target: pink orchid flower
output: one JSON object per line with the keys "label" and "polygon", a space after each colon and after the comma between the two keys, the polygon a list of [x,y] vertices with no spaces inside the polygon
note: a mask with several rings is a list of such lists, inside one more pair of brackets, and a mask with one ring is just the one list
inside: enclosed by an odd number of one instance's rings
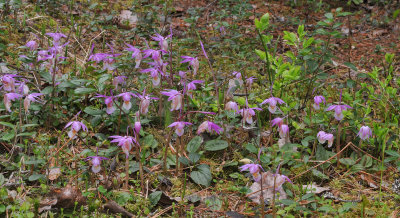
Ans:
{"label": "pink orchid flower", "polygon": [[135,68],[139,68],[141,62],[143,58],[143,57],[141,53],[140,49],[136,48],[133,46],[129,44],[125,44],[129,47],[124,50],[131,51],[132,53],[132,58],[135,58],[135,64],[136,62]]}
{"label": "pink orchid flower", "polygon": [[279,129],[279,134],[281,138],[287,138],[289,133],[289,129],[288,125],[284,124],[280,126]]}
{"label": "pink orchid flower", "polygon": [[171,35],[169,35],[166,37],[161,36],[160,34],[156,33],[156,36],[154,36],[150,37],[154,40],[159,42],[160,49],[166,51],[168,51],[168,43],[167,39],[171,37]]}
{"label": "pink orchid flower", "polygon": [[11,112],[11,102],[17,100],[15,99],[19,99],[23,96],[21,94],[15,93],[6,93],[4,96],[3,100],[5,107],[7,111]]}
{"label": "pink orchid flower", "polygon": [[137,135],[140,133],[141,127],[141,122],[140,121],[136,121],[134,125],[134,129]]}
{"label": "pink orchid flower", "polygon": [[3,86],[2,86],[4,90],[8,92],[15,91],[16,80],[13,78],[18,76],[15,74],[7,74],[5,75],[4,75],[1,79]]}
{"label": "pink orchid flower", "polygon": [[268,109],[270,112],[271,113],[275,113],[275,112],[277,108],[277,106],[276,108],[277,103],[282,104],[286,103],[281,99],[276,97],[271,97],[267,99],[262,102],[261,105],[268,103],[269,105]]}
{"label": "pink orchid flower", "polygon": [[117,91],[119,85],[125,85],[126,83],[126,81],[124,81],[128,78],[125,76],[116,76],[113,80],[113,85]]}
{"label": "pink orchid flower", "polygon": [[314,102],[313,106],[315,110],[319,110],[320,108],[320,103],[324,102],[325,105],[326,103],[326,101],[324,97],[322,96],[315,96],[314,98]]}
{"label": "pink orchid flower", "polygon": [[328,147],[330,148],[332,146],[334,137],[333,134],[326,133],[323,131],[319,131],[317,135],[317,140],[318,138],[319,143],[324,144],[327,140],[328,142]]}
{"label": "pink orchid flower", "polygon": [[257,164],[246,164],[240,167],[239,166],[240,171],[244,171],[248,170],[252,175],[255,182],[256,180],[256,182],[260,181],[261,177],[259,172],[262,171],[264,171],[261,165]]}
{"label": "pink orchid flower", "polygon": [[253,116],[255,116],[256,115],[255,110],[262,111],[262,109],[257,107],[252,107],[254,108],[250,108],[240,109],[239,112],[242,116],[242,119],[248,123],[248,124],[252,124],[253,122]]}
{"label": "pink orchid flower", "polygon": [[113,99],[116,97],[112,96],[100,95],[99,94],[94,97],[98,98],[102,98],[106,99],[104,101],[106,105],[106,112],[107,114],[111,114],[116,110],[113,104]]}
{"label": "pink orchid flower", "polygon": [[341,104],[342,96],[342,90],[340,90],[340,95],[339,104],[337,105],[332,105],[327,108],[326,111],[334,110],[335,111],[334,115],[335,119],[339,121],[343,119],[344,117],[342,111],[344,111],[348,109],[352,109],[352,107],[348,105],[344,104],[343,105]]}
{"label": "pink orchid flower", "polygon": [[69,127],[70,126],[71,126],[71,130],[68,132],[68,136],[71,138],[76,138],[76,134],[82,129],[83,131],[88,132],[88,129],[85,124],[79,121],[72,121],[68,123],[67,124],[64,128],[64,129]]}
{"label": "pink orchid flower", "polygon": [[53,38],[54,43],[58,42],[61,38],[67,38],[67,36],[61,33],[47,33],[44,35],[47,35],[51,37],[52,38]]}
{"label": "pink orchid flower", "polygon": [[161,80],[159,74],[161,71],[155,68],[147,68],[149,69],[144,69],[139,72],[144,73],[150,72],[150,76],[152,77],[152,82],[154,86],[158,86],[160,84]]}
{"label": "pink orchid flower", "polygon": [[40,101],[38,99],[39,96],[43,95],[43,93],[32,93],[28,95],[27,95],[24,100],[24,105],[25,113],[27,113],[30,107],[31,103],[32,102],[36,102]]}
{"label": "pink orchid flower", "polygon": [[214,123],[210,121],[204,121],[203,123],[199,125],[197,132],[198,135],[206,131],[209,133],[216,132],[217,134],[221,134],[223,130],[221,127]]}
{"label": "pink orchid flower", "polygon": [[100,172],[101,168],[101,162],[102,160],[106,160],[109,158],[98,156],[90,156],[85,159],[88,160],[86,161],[91,160],[92,165],[92,169],[91,167],[93,173],[97,173]]}
{"label": "pink orchid flower", "polygon": [[180,122],[175,122],[169,125],[168,127],[175,127],[175,132],[178,136],[182,136],[184,133],[184,129],[185,125],[192,125],[192,123],[188,122],[178,121]]}
{"label": "pink orchid flower", "polygon": [[372,138],[372,131],[370,127],[366,126],[362,126],[359,131],[357,135],[358,136],[359,136],[361,140],[365,140],[370,138],[371,136]]}
{"label": "pink orchid flower", "polygon": [[272,127],[276,125],[276,127],[277,125],[279,129],[281,127],[283,123],[283,119],[279,117],[277,118],[276,118],[271,121]]}
{"label": "pink orchid flower", "polygon": [[32,40],[33,41],[28,41],[25,46],[27,47],[32,51],[37,49],[38,47],[38,46],[37,42]]}
{"label": "pink orchid flower", "polygon": [[134,94],[134,96],[140,99],[140,104],[139,106],[140,110],[140,114],[146,115],[148,113],[149,103],[150,105],[150,100],[158,100],[158,98],[154,97],[150,97],[148,94],[147,96],[144,88],[143,93],[144,94]]}
{"label": "pink orchid flower", "polygon": [[179,63],[184,63],[188,62],[191,67],[192,65],[193,73],[195,76],[199,68],[199,62],[197,58],[198,57],[194,58],[189,56],[182,56],[180,57],[184,59],[184,60]]}
{"label": "pink orchid flower", "polygon": [[118,146],[120,146],[125,154],[127,159],[129,156],[129,152],[135,144],[136,146],[137,144],[135,138],[134,138],[130,136],[111,136],[109,137],[113,139],[111,142],[112,143],[118,143]]}
{"label": "pink orchid flower", "polygon": [[230,101],[226,103],[225,106],[225,110],[232,110],[236,113],[239,112],[239,107],[237,103],[232,101]]}
{"label": "pink orchid flower", "polygon": [[130,109],[132,105],[130,101],[132,96],[136,96],[133,93],[129,92],[124,92],[126,93],[122,93],[116,96],[118,97],[122,97],[123,101],[122,109],[123,107],[126,110],[130,110]]}
{"label": "pink orchid flower", "polygon": [[170,89],[169,91],[161,91],[160,93],[163,95],[169,96],[168,101],[172,101],[171,106],[171,111],[176,110],[177,110],[181,109],[182,105],[182,103],[183,97],[181,93],[175,90]]}

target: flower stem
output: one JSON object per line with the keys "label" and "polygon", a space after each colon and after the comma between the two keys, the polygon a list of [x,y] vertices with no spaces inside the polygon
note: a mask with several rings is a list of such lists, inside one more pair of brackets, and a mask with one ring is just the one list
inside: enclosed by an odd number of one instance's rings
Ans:
{"label": "flower stem", "polygon": [[340,167],[340,152],[341,148],[340,150],[340,144],[341,128],[341,124],[339,121],[338,128],[336,143],[336,152],[338,153],[337,158],[337,167]]}
{"label": "flower stem", "polygon": [[125,166],[125,175],[126,173],[125,178],[125,187],[123,188],[128,189],[129,175],[129,157],[126,157]]}

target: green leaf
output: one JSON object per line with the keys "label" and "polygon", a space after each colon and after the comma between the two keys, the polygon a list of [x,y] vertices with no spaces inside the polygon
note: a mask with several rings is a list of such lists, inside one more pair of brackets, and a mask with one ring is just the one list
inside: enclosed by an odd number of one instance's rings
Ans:
{"label": "green leaf", "polygon": [[41,179],[45,179],[46,177],[44,175],[40,174],[35,174],[31,175],[28,179],[30,181],[35,181]]}
{"label": "green leaf", "polygon": [[88,94],[93,93],[97,90],[93,88],[78,88],[76,89],[75,89],[74,93],[77,94]]}
{"label": "green leaf", "polygon": [[191,179],[197,184],[199,184],[207,187],[208,186],[210,185],[212,178],[211,172],[209,166],[205,164],[202,164],[197,167],[198,170],[196,171],[192,171],[190,175]]}
{"label": "green leaf", "polygon": [[265,52],[258,49],[255,49],[256,54],[260,57],[261,60],[265,61],[266,59],[266,53]]}
{"label": "green leaf", "polygon": [[6,133],[6,134],[2,136],[2,140],[7,141],[8,141],[14,138],[15,134],[13,132],[10,132]]}
{"label": "green leaf", "polygon": [[84,111],[86,113],[93,116],[105,114],[104,113],[103,111],[93,107],[89,106],[85,108]]}
{"label": "green leaf", "polygon": [[201,155],[197,153],[189,153],[188,158],[189,156],[189,160],[193,163],[195,163],[200,159]]}
{"label": "green leaf", "polygon": [[263,25],[269,25],[269,13],[265,13],[261,18],[260,21]]}
{"label": "green leaf", "polygon": [[222,150],[228,147],[228,143],[226,141],[217,139],[215,140],[211,140],[206,142],[205,146],[205,150],[210,151],[215,151]]}
{"label": "green leaf", "polygon": [[371,157],[366,155],[364,155],[361,160],[360,163],[360,164],[366,168],[371,167],[373,163],[373,161]]}
{"label": "green leaf", "polygon": [[4,184],[5,178],[3,174],[1,172],[0,174],[0,186]]}
{"label": "green leaf", "polygon": [[356,163],[353,159],[349,158],[341,158],[339,161],[347,166],[351,166],[355,164]]}
{"label": "green leaf", "polygon": [[32,136],[36,134],[35,130],[34,132],[24,132],[17,135],[18,136]]}
{"label": "green leaf", "polygon": [[398,152],[391,150],[386,150],[385,153],[391,156],[393,156],[399,158],[400,158],[400,154]]}
{"label": "green leaf", "polygon": [[101,184],[98,188],[98,191],[103,194],[107,192],[107,188],[106,190]]}
{"label": "green leaf", "polygon": [[197,152],[197,151],[200,147],[203,142],[203,138],[199,136],[195,136],[195,137],[191,139],[191,140],[187,145],[187,149],[186,149],[189,153],[193,153]]}
{"label": "green leaf", "polygon": [[280,200],[281,203],[287,206],[289,206],[293,204],[297,204],[295,203],[297,202],[289,199],[284,199]]}
{"label": "green leaf", "polygon": [[39,126],[39,124],[26,124],[22,126],[22,128],[33,127]]}
{"label": "green leaf", "polygon": [[351,170],[352,173],[358,172],[365,169],[363,165],[359,164],[354,164],[356,165],[352,165]]}
{"label": "green leaf", "polygon": [[0,122],[0,125],[6,126],[11,128],[13,129],[16,127],[12,124],[7,122]]}
{"label": "green leaf", "polygon": [[6,208],[7,207],[3,204],[1,204],[0,207],[0,214],[5,212]]}
{"label": "green leaf", "polygon": [[321,172],[315,169],[312,170],[313,175],[314,175],[320,178],[324,179],[328,179],[330,178]]}
{"label": "green leaf", "polygon": [[307,48],[308,47],[314,42],[314,38],[312,37],[304,41],[303,42],[303,48]]}
{"label": "green leaf", "polygon": [[344,62],[344,65],[355,71],[358,71],[357,67],[352,63],[348,62]]}
{"label": "green leaf", "polygon": [[149,198],[151,205],[156,206],[160,199],[161,199],[162,193],[161,191],[156,191],[152,193],[149,196]]}
{"label": "green leaf", "polygon": [[246,149],[250,152],[256,154],[258,153],[258,149],[257,148],[254,144],[250,143],[247,143],[245,146]]}

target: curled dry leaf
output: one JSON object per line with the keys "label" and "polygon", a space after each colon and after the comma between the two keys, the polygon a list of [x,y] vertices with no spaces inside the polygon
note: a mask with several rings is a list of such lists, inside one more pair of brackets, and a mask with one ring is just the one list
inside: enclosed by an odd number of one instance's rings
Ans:
{"label": "curled dry leaf", "polygon": [[[274,191],[274,175],[272,172],[268,171],[269,172],[262,173],[263,195],[264,201],[267,205],[273,197]],[[276,198],[281,200],[283,199],[287,199],[287,195],[285,191],[283,190],[282,185],[285,181],[285,179],[281,177],[277,176],[275,180],[275,192]],[[258,204],[260,204],[261,191],[261,181],[259,182],[254,182],[250,188],[252,192],[257,192],[253,194],[252,194],[248,196],[252,201]]]}
{"label": "curled dry leaf", "polygon": [[61,174],[61,169],[58,167],[50,169],[48,175],[48,179],[52,181],[57,179]]}
{"label": "curled dry leaf", "polygon": [[312,185],[303,185],[303,190],[306,190],[306,193],[312,193],[319,194],[326,191],[328,191],[331,189],[328,187],[321,187],[314,183],[310,184]]}

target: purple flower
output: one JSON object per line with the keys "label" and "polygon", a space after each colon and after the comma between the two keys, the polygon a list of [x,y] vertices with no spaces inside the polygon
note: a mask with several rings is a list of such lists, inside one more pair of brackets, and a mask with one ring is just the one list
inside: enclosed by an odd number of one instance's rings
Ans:
{"label": "purple flower", "polygon": [[138,133],[139,135],[141,128],[141,122],[140,121],[136,121],[134,125],[134,129],[137,135]]}
{"label": "purple flower", "polygon": [[209,59],[207,55],[203,44],[201,40],[200,39],[200,44],[204,55],[206,59]]}
{"label": "purple flower", "polygon": [[113,99],[116,97],[112,96],[100,95],[99,94],[94,97],[99,98],[105,98],[105,103],[107,107],[106,110],[107,114],[112,114],[115,110],[115,108],[113,104]]}
{"label": "purple flower", "polygon": [[4,95],[4,99],[3,99],[5,107],[7,111],[11,112],[11,102],[16,100],[17,99],[21,98],[22,96],[21,94],[13,93],[7,93]]}
{"label": "purple flower", "polygon": [[175,132],[178,136],[182,136],[184,133],[184,129],[185,125],[191,125],[193,124],[189,122],[185,122],[181,121],[179,122],[175,122],[169,125],[168,127],[175,127]]}
{"label": "purple flower", "polygon": [[42,93],[32,93],[28,95],[27,95],[24,100],[24,108],[26,113],[27,113],[30,107],[31,102],[35,102],[40,101],[37,98],[42,95],[44,94]]}
{"label": "purple flower", "polygon": [[326,111],[335,110],[335,112],[334,117],[339,121],[343,119],[344,117],[343,113],[341,112],[348,109],[352,109],[352,107],[348,105],[343,104],[343,105],[341,104],[342,94],[342,90],[340,90],[340,95],[339,104],[337,105],[332,105],[327,108]]}
{"label": "purple flower", "polygon": [[359,136],[361,140],[365,140],[370,138],[371,136],[372,138],[372,131],[370,127],[366,126],[362,126],[359,131],[357,135],[358,136]]}
{"label": "purple flower", "polygon": [[156,33],[156,36],[154,36],[150,37],[154,40],[159,42],[160,49],[166,51],[168,50],[168,43],[167,39],[171,37],[171,35],[169,35],[166,37],[161,36],[160,34]]}
{"label": "purple flower", "polygon": [[282,104],[286,103],[281,99],[276,97],[271,97],[267,99],[262,102],[261,105],[262,105],[266,103],[270,104],[268,108],[271,113],[275,113],[276,109],[276,107],[277,103]]}
{"label": "purple flower", "polygon": [[136,141],[133,137],[129,136],[111,136],[109,137],[113,139],[111,142],[112,143],[118,143],[118,146],[120,146],[125,154],[126,154],[126,158],[130,157],[129,156],[129,152],[132,148],[135,144],[136,146]]}
{"label": "purple flower", "polygon": [[189,62],[189,65],[192,66],[193,72],[193,73],[195,76],[199,68],[199,62],[197,58],[198,57],[194,58],[189,56],[182,56],[180,57],[184,59],[184,60],[179,63],[184,63]]}
{"label": "purple flower", "polygon": [[209,132],[207,133],[212,133],[214,130],[217,134],[221,134],[223,129],[221,127],[214,123],[210,121],[204,121],[203,123],[199,125],[197,132],[197,134],[200,134],[204,132],[205,131]]}
{"label": "purple flower", "polygon": [[161,71],[159,69],[153,68],[147,68],[149,69],[144,69],[139,72],[145,73],[150,72],[150,76],[152,77],[152,82],[154,86],[158,86],[160,83],[161,82],[159,74]]}
{"label": "purple flower", "polygon": [[62,38],[67,38],[66,35],[65,35],[61,33],[48,33],[44,34],[47,35],[51,37],[52,38],[53,38],[54,43],[56,43]]}
{"label": "purple flower", "polygon": [[256,78],[253,76],[246,79],[246,85],[250,90],[251,86]]}
{"label": "purple flower", "polygon": [[241,80],[242,76],[240,72],[234,71],[232,74],[235,78]]}
{"label": "purple flower", "polygon": [[106,53],[97,53],[90,55],[88,59],[90,61],[95,61],[97,64],[105,60],[106,60],[106,57],[107,59],[110,55]]}
{"label": "purple flower", "polygon": [[239,108],[236,102],[230,101],[228,102],[227,102],[225,106],[225,110],[232,110],[236,113],[239,112]]}
{"label": "purple flower", "polygon": [[171,106],[171,111],[176,110],[177,110],[181,109],[182,105],[182,103],[183,97],[181,93],[175,90],[170,89],[169,91],[161,91],[160,93],[163,95],[169,96],[168,101],[172,101]]}
{"label": "purple flower", "polygon": [[276,118],[271,121],[272,127],[276,125],[277,125],[279,129],[281,127],[283,123],[283,119],[278,117],[279,118]]}
{"label": "purple flower", "polygon": [[261,165],[257,164],[246,164],[244,165],[240,167],[239,166],[240,171],[244,171],[248,170],[253,176],[253,178],[257,183],[260,179],[260,175],[259,173],[262,169],[263,172],[263,169]]}
{"label": "purple flower", "polygon": [[97,173],[100,172],[101,168],[101,161],[103,160],[107,160],[108,158],[97,156],[90,156],[86,158],[87,162],[89,160],[91,160],[92,166],[92,171],[93,173]]}
{"label": "purple flower", "polygon": [[141,100],[140,103],[139,108],[140,106],[140,114],[142,114],[144,115],[148,113],[148,110],[151,98],[152,99],[157,100],[159,99],[155,97],[151,97],[145,93],[145,89],[144,88],[142,96],[141,94],[135,94],[133,95]]}
{"label": "purple flower", "polygon": [[33,41],[28,41],[25,46],[29,48],[30,48],[31,51],[35,50],[39,47],[38,46],[37,42],[32,40]]}
{"label": "purple flower", "polygon": [[127,77],[125,76],[116,76],[113,80],[113,84],[116,90],[117,88],[118,90],[118,87],[121,83],[121,85],[125,85],[126,83],[126,81],[125,81]]}
{"label": "purple flower", "polygon": [[18,77],[17,76],[16,74],[8,74],[4,75],[1,79],[3,86],[2,86],[4,90],[8,92],[13,91],[15,91],[15,86],[16,82],[14,78],[14,77]]}
{"label": "purple flower", "polygon": [[136,65],[135,68],[139,68],[141,61],[143,58],[140,50],[129,44],[125,44],[129,47],[124,50],[131,51],[132,53],[132,58],[135,58]]}
{"label": "purple flower", "polygon": [[124,92],[126,93],[122,93],[116,96],[118,97],[122,97],[123,101],[123,103],[122,107],[126,110],[130,110],[130,109],[132,105],[130,101],[132,96],[136,96],[133,93],[129,92]]}
{"label": "purple flower", "polygon": [[328,140],[328,147],[331,147],[332,146],[334,137],[333,134],[326,133],[323,131],[319,131],[317,135],[317,140],[318,138],[319,143],[324,144],[326,140],[327,142]]}
{"label": "purple flower", "polygon": [[186,85],[186,89],[189,91],[190,90],[194,90],[196,89],[196,85],[194,84],[200,84],[205,82],[201,80],[193,80],[193,81],[189,83]]}
{"label": "purple flower", "polygon": [[332,105],[327,108],[326,111],[335,110],[334,117],[339,121],[343,119],[344,117],[343,113],[341,112],[348,109],[352,109],[352,107],[348,105],[342,105],[338,104],[340,105]]}
{"label": "purple flower", "polygon": [[243,120],[247,122],[248,124],[252,124],[253,122],[253,118],[251,117],[255,116],[255,110],[261,111],[263,109],[255,107],[253,108],[247,108],[239,110],[239,112],[242,116]]}
{"label": "purple flower", "polygon": [[324,102],[325,105],[326,103],[326,101],[324,97],[322,96],[315,96],[314,98],[314,102],[313,106],[315,110],[319,110],[320,108],[320,103]]}
{"label": "purple flower", "polygon": [[68,132],[68,136],[71,138],[75,138],[77,133],[81,130],[80,129],[84,130],[84,131],[88,132],[88,130],[86,126],[86,125],[79,121],[72,121],[68,123],[67,124],[64,128],[64,129],[69,127],[70,126],[71,126],[71,130]]}
{"label": "purple flower", "polygon": [[287,137],[289,133],[289,129],[288,125],[284,124],[280,126],[279,129],[279,134],[281,138],[285,138]]}

